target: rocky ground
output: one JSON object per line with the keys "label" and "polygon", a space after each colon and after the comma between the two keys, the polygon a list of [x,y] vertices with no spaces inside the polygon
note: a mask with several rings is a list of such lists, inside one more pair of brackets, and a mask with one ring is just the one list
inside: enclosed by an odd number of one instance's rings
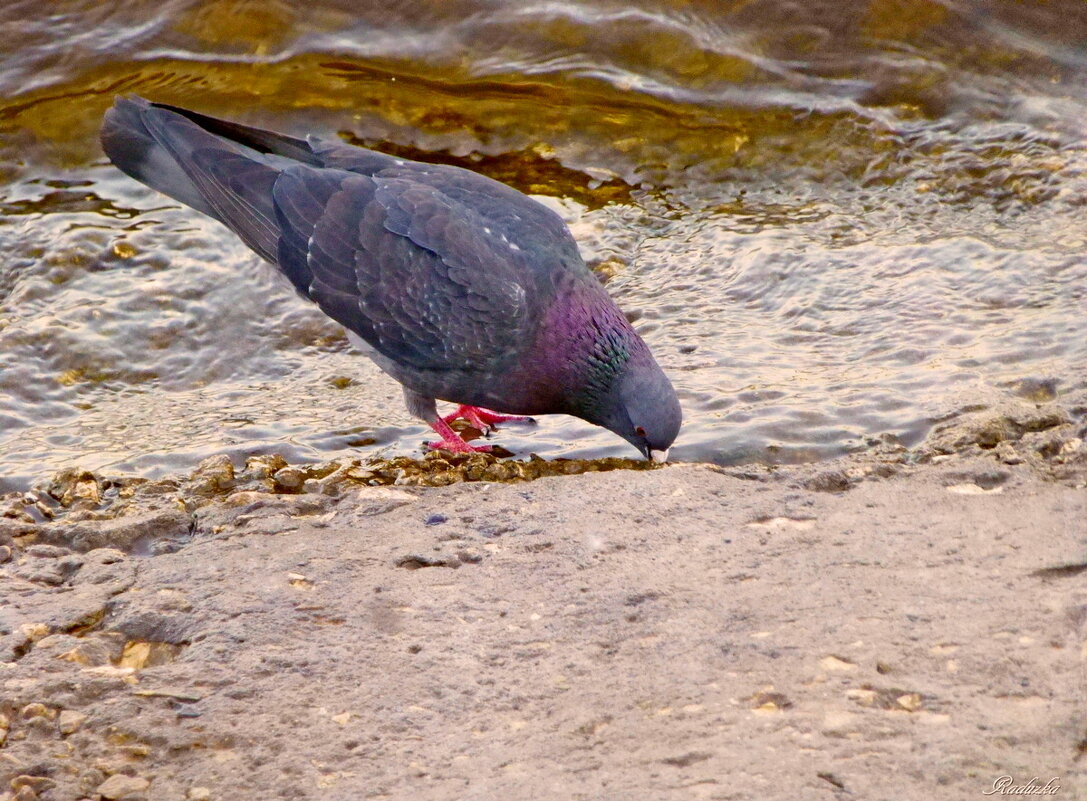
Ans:
{"label": "rocky ground", "polygon": [[950,418],[916,451],[887,441],[840,463],[777,469],[675,465],[656,470],[625,462],[503,462],[484,456],[292,467],[267,456],[240,466],[215,458],[185,479],[149,482],[67,471],[36,492],[4,498],[0,532],[0,798],[261,801],[268,799],[888,799],[969,799],[1047,785],[1055,798],[1083,798],[1087,747],[1084,662],[1087,652],[1087,466],[1083,411],[1022,399]]}

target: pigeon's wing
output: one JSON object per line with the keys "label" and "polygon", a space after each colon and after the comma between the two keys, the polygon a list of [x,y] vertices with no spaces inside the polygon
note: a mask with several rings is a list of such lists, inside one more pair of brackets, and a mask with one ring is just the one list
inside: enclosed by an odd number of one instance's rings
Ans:
{"label": "pigeon's wing", "polygon": [[385,169],[395,169],[411,162],[387,154],[348,144],[338,140],[330,140],[310,135],[306,140],[307,146],[321,165],[327,168],[343,170],[371,176]]}
{"label": "pigeon's wing", "polygon": [[592,276],[580,256],[576,243],[562,218],[551,209],[507,185],[468,170],[445,165],[429,165],[413,162],[384,170],[378,176],[390,175],[394,170],[402,170],[404,179],[428,186],[456,206],[472,209],[486,223],[496,247],[516,252],[530,252],[548,257],[532,259],[532,264],[536,269],[551,270],[559,263],[564,270],[583,271],[588,276]]}
{"label": "pigeon's wing", "polygon": [[556,275],[565,267],[584,270],[568,232],[557,215],[512,189],[477,174],[447,166],[421,164],[333,141],[298,139],[135,98],[121,98],[107,116],[101,139],[110,158],[129,174],[226,224],[260,255],[278,265],[298,290],[392,361],[417,370],[495,373],[520,356],[548,303]]}
{"label": "pigeon's wing", "polygon": [[335,169],[317,169],[299,165],[284,170],[272,188],[280,234],[277,263],[293,283],[333,318],[360,336],[386,357],[403,366],[420,370],[487,371],[515,355],[534,325],[534,311],[526,292],[526,279],[531,277],[518,255],[488,233],[489,226],[477,213],[431,187],[404,179],[383,179]]}
{"label": "pigeon's wing", "polygon": [[[565,268],[591,275],[581,258],[575,242],[562,218],[551,209],[511,187],[480,174],[454,166],[416,162],[340,142],[311,137],[306,140],[314,157],[324,166],[374,177],[385,182],[405,182],[431,188],[448,203],[473,211],[478,222],[483,220],[502,246],[516,253],[518,249],[537,251],[543,250],[563,262]],[[390,194],[382,194],[382,201],[396,218],[397,201],[388,202]],[[536,260],[530,265],[549,267],[553,262]],[[406,225],[399,232],[407,236]]]}

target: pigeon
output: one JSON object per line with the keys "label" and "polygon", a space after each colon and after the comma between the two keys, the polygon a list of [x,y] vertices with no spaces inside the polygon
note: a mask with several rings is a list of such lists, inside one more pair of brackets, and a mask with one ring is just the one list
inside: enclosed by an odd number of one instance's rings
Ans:
{"label": "pigeon", "polygon": [[[466,443],[448,423],[459,416],[487,434],[494,423],[529,419],[525,415],[568,414],[613,431],[655,462],[665,462],[683,418],[675,390],[647,347],[584,261],[568,228],[556,213],[513,188],[466,169],[407,160],[330,139],[291,137],[132,96],[118,98],[105,116],[101,134],[102,147],[114,165],[136,180],[222,223],[289,280],[297,292],[346,329],[352,342],[402,385],[408,410],[431,426],[442,439],[427,446],[462,453],[491,449]],[[453,415],[439,416],[436,399],[459,405]]]}

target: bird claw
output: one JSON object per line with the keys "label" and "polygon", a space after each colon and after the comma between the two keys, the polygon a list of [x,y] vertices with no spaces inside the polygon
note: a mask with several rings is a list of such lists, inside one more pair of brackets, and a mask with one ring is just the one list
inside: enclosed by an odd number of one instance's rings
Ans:
{"label": "bird claw", "polygon": [[444,450],[454,453],[464,453],[491,452],[493,448],[489,445],[483,446],[473,446],[468,444],[443,418],[439,417],[431,423],[431,427],[443,438],[438,442],[425,442],[425,447],[436,450]]}
{"label": "bird claw", "polygon": [[492,431],[496,430],[495,423],[510,422],[517,422],[536,423],[532,417],[499,414],[479,407],[460,405],[455,412],[442,418],[444,422],[449,423],[457,419],[463,419],[487,437]]}
{"label": "bird claw", "polygon": [[426,442],[425,445],[432,450],[443,450],[455,453],[489,453],[493,451],[493,446],[489,445],[474,446],[459,439],[449,439],[436,442]]}

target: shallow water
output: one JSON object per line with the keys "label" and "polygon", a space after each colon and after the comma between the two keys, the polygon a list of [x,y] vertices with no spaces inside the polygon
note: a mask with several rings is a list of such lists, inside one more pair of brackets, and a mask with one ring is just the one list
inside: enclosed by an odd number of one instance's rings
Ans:
{"label": "shallow water", "polygon": [[[426,428],[406,415],[397,386],[351,349],[339,328],[300,300],[226,230],[127,179],[106,162],[95,141],[101,115],[115,94],[131,92],[284,131],[333,134],[415,158],[471,165],[555,205],[677,385],[687,419],[673,458],[724,463],[805,461],[829,457],[892,437],[908,445],[923,439],[933,422],[1029,378],[1054,378],[1064,398],[1087,392],[1087,240],[1084,130],[1087,108],[1087,6],[1077,0],[1044,3],[883,0],[862,3],[718,2],[508,2],[416,0],[399,4],[182,1],[66,2],[14,2],[0,9],[0,430],[0,489],[24,486],[70,463],[152,476],[184,469],[210,453],[280,453],[298,462],[351,453],[416,454]],[[579,421],[554,416],[531,428],[505,426],[497,441],[515,452],[586,457],[632,455],[625,442]]]}

